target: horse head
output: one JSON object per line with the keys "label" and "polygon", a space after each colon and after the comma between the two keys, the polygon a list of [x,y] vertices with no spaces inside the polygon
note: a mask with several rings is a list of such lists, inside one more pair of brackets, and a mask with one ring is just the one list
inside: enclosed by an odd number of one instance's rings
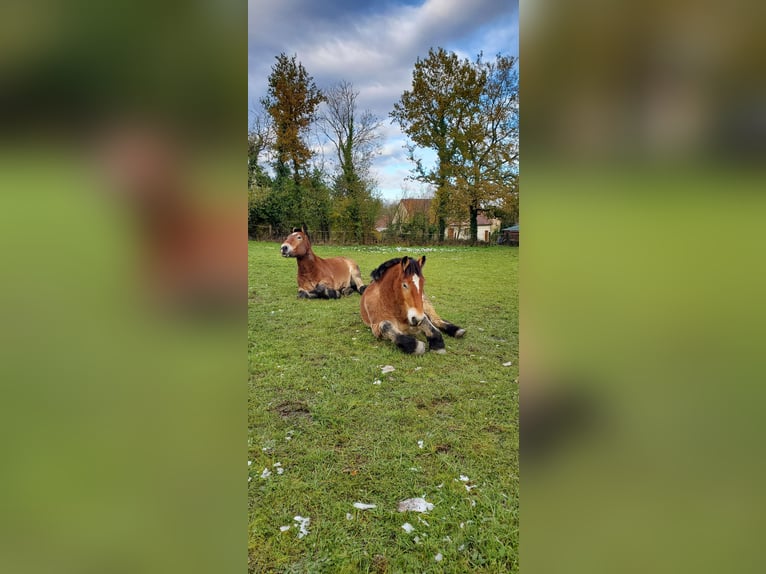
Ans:
{"label": "horse head", "polygon": [[285,240],[281,246],[280,250],[283,257],[302,257],[311,251],[311,246],[310,239],[305,227],[304,225],[302,228],[293,228],[292,232]]}
{"label": "horse head", "polygon": [[407,320],[410,325],[415,326],[421,324],[425,317],[423,306],[423,300],[424,278],[422,275],[422,267],[424,266],[426,258],[423,256],[418,260],[407,257],[403,257],[400,264],[401,276],[399,282],[402,296],[407,312]]}
{"label": "horse head", "polygon": [[425,318],[423,296],[425,279],[421,273],[426,259],[424,255],[418,260],[405,256],[400,260],[394,260],[387,262],[393,278],[392,289],[402,303],[402,311],[406,313],[407,323],[412,326],[420,325]]}

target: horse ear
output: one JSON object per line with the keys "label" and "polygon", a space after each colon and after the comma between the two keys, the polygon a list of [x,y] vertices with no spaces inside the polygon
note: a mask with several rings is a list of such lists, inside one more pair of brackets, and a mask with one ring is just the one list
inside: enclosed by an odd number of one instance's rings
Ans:
{"label": "horse ear", "polygon": [[421,269],[424,267],[426,261],[426,257],[424,254],[419,260],[418,262]]}
{"label": "horse ear", "polygon": [[406,256],[401,259],[401,264],[402,270],[406,270],[409,261],[409,257]]}
{"label": "horse ear", "polygon": [[302,231],[301,230],[300,228],[296,227],[295,226],[292,230],[293,233],[298,232]]}
{"label": "horse ear", "polygon": [[301,225],[301,230],[304,232],[302,233],[308,234],[308,231],[306,226],[305,223]]}

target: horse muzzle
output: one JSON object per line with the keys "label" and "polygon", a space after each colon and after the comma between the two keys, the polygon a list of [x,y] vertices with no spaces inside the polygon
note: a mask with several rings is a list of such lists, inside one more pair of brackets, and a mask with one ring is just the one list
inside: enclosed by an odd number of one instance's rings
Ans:
{"label": "horse muzzle", "polygon": [[291,250],[289,246],[285,244],[283,244],[280,249],[282,257],[289,257],[291,254]]}

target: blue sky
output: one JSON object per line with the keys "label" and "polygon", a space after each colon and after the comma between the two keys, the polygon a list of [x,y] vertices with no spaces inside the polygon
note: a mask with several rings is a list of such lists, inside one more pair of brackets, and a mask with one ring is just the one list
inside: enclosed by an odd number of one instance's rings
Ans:
{"label": "blue sky", "polygon": [[396,125],[391,124],[388,115],[403,91],[410,87],[412,70],[416,59],[427,55],[429,48],[439,46],[470,58],[482,51],[489,58],[498,53],[518,55],[518,0],[430,0],[422,1],[382,0],[337,0],[325,3],[314,0],[248,0],[248,92],[250,109],[254,109],[266,90],[267,78],[278,54],[284,52],[289,56],[295,54],[320,88],[328,87],[342,80],[350,81],[359,93],[358,104],[361,109],[369,109],[382,120],[382,153],[374,162],[373,169],[382,198],[392,200],[399,199],[406,188],[411,196],[422,192],[418,183],[405,181],[413,165],[406,159],[405,138]]}

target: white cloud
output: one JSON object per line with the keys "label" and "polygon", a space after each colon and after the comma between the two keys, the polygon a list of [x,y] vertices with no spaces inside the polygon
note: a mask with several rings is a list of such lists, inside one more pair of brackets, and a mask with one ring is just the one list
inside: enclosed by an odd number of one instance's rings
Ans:
{"label": "white cloud", "polygon": [[426,57],[429,47],[441,46],[472,58],[481,50],[489,58],[498,52],[518,54],[518,2],[505,0],[427,0],[417,5],[385,1],[336,0],[332,3],[318,3],[311,0],[285,0],[275,1],[249,0],[248,29],[249,44],[248,85],[250,107],[255,107],[265,92],[270,69],[279,53],[295,54],[320,87],[326,87],[342,80],[350,81],[359,92],[358,103],[361,109],[370,109],[382,120],[383,152],[372,165],[384,198],[398,198],[412,167],[403,145],[406,139],[397,126],[390,123],[389,113],[403,91],[410,86],[413,65],[418,58]]}

